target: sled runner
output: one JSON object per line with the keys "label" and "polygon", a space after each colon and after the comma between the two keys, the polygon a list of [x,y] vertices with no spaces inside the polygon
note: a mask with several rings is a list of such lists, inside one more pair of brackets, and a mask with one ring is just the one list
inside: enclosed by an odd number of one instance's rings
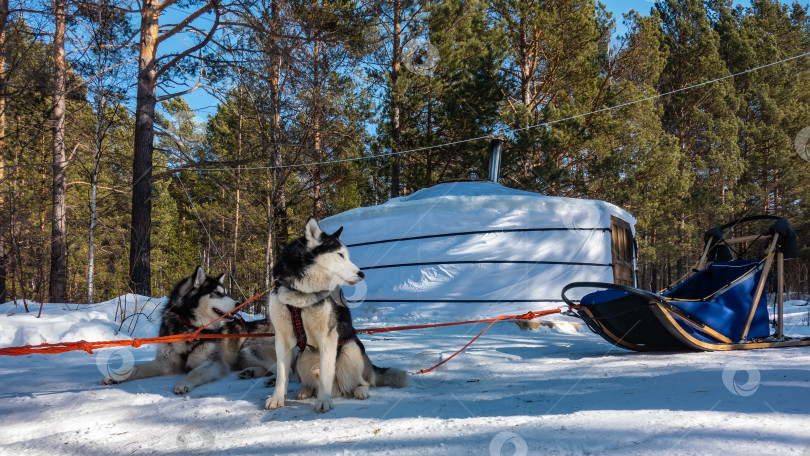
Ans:
{"label": "sled runner", "polygon": [[[792,338],[783,336],[783,260],[799,256],[796,236],[787,220],[777,216],[749,216],[711,229],[704,234],[705,248],[693,275],[676,286],[658,294],[632,287],[610,283],[588,282],[573,282],[562,289],[562,298],[585,321],[589,328],[613,344],[627,349],[641,351],[737,350],[810,345],[810,338]],[[775,331],[771,334],[765,287],[774,262],[776,265],[776,311]],[[763,220],[774,220],[769,228],[759,235],[725,238],[725,234],[743,223]],[[768,246],[762,258],[753,260],[739,259],[742,255],[735,251],[733,246],[748,246],[743,253],[760,241],[768,241]],[[592,288],[603,289],[583,296],[578,306],[565,294],[573,288]]]}

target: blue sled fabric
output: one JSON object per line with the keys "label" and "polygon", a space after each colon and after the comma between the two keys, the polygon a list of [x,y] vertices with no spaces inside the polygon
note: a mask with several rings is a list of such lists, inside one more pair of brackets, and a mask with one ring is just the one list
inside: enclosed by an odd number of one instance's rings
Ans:
{"label": "blue sled fabric", "polygon": [[[663,293],[664,297],[669,299],[671,304],[683,310],[697,319],[735,342],[740,341],[751,308],[756,286],[761,276],[763,267],[759,260],[738,260],[726,262],[717,262],[697,273],[670,291]],[[770,336],[769,317],[765,292],[760,297],[747,338],[758,338]],[[682,327],[700,339],[710,342],[716,342],[713,338],[685,323],[680,322]]]}
{"label": "blue sled fabric", "polygon": [[[660,295],[672,305],[681,309],[699,322],[703,323],[735,342],[740,341],[747,317],[751,309],[755,289],[761,275],[763,267],[759,260],[738,260],[727,262],[717,262],[697,273],[673,289]],[[769,318],[765,293],[762,293],[748,334],[746,339],[766,337],[770,335]],[[630,293],[616,290],[603,290],[588,294],[582,298],[581,303],[587,305],[596,305],[629,297]],[[715,344],[720,341],[678,318],[674,317],[684,330],[697,339]]]}

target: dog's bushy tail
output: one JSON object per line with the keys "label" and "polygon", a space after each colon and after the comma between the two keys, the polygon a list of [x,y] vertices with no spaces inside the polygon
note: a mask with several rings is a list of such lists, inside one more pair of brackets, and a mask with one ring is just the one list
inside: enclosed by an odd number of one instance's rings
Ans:
{"label": "dog's bushy tail", "polygon": [[397,388],[403,388],[410,385],[410,375],[406,372],[400,369],[394,368],[382,368],[372,364],[375,376],[374,386],[389,386]]}

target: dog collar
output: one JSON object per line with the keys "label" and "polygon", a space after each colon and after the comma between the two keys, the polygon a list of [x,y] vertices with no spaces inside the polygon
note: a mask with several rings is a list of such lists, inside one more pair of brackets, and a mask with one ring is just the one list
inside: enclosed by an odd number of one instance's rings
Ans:
{"label": "dog collar", "polygon": [[283,286],[283,287],[287,288],[292,291],[300,293],[304,293],[303,292],[297,289],[288,283],[287,282],[283,282],[280,280],[276,279],[274,282],[274,292],[277,292],[278,289]]}
{"label": "dog collar", "polygon": [[200,328],[199,327],[192,325],[187,319],[180,315],[178,315],[178,317],[182,323],[186,325],[188,327],[194,330],[198,330]]}

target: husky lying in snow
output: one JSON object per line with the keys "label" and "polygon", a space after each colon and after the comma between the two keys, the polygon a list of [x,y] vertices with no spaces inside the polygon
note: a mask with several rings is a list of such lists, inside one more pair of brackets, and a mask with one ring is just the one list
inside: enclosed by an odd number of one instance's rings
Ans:
{"label": "husky lying in snow", "polygon": [[315,219],[311,217],[306,225],[304,236],[292,242],[284,248],[273,270],[277,286],[270,296],[267,312],[276,331],[275,346],[278,363],[277,380],[273,394],[264,405],[270,411],[284,406],[288,381],[287,374],[293,359],[293,351],[297,344],[300,352],[295,363],[295,371],[302,384],[298,399],[317,396],[315,411],[324,412],[333,409],[332,396],[353,396],[359,399],[367,399],[369,386],[383,386],[406,387],[410,381],[407,373],[398,369],[377,367],[371,363],[352,326],[350,311],[339,289],[339,285],[355,285],[364,279],[364,273],[350,261],[348,251],[339,239],[342,228],[330,235],[323,232]]}
{"label": "husky lying in snow", "polygon": [[[104,385],[152,377],[187,373],[175,386],[173,391],[177,394],[186,394],[195,387],[221,378],[231,370],[241,370],[239,378],[261,377],[273,372],[275,362],[273,337],[254,337],[250,338],[201,339],[189,342],[164,343],[158,346],[156,357],[153,361],[135,366],[128,377],[122,380],[105,377],[100,382]],[[190,333],[231,311],[238,303],[228,296],[222,282],[224,275],[214,278],[207,275],[198,265],[193,274],[176,285],[162,311],[162,319],[159,332],[160,336]],[[272,326],[266,321],[244,322],[229,316],[218,321],[201,332],[209,334],[273,333]]]}

